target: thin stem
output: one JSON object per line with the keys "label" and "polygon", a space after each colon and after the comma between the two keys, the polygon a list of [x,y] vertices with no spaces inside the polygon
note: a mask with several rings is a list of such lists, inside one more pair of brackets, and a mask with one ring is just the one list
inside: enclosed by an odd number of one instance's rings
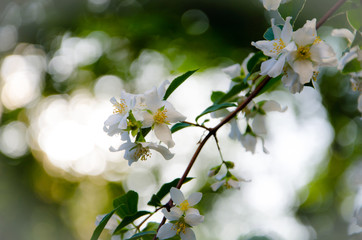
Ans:
{"label": "thin stem", "polygon": [[347,1],[348,0],[340,0],[331,8],[330,9],[317,23],[316,28],[317,29],[325,23],[331,16],[343,3]]}
{"label": "thin stem", "polygon": [[218,139],[216,135],[216,133],[213,135],[217,146],[217,148],[219,152],[220,157],[222,161],[222,164],[225,163],[221,150]]}
{"label": "thin stem", "polygon": [[206,129],[206,130],[210,130],[210,128],[206,127],[206,126],[195,123],[193,123],[186,121],[182,121],[182,123],[186,123],[191,125],[194,126]]}
{"label": "thin stem", "polygon": [[160,208],[156,208],[155,211],[150,213],[137,227],[137,229],[141,229],[139,228],[151,217],[157,212],[164,207],[158,207]]}

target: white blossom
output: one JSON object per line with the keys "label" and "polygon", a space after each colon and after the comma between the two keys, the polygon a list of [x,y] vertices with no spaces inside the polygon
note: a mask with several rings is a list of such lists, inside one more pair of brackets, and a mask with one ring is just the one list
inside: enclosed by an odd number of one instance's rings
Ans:
{"label": "white blossom", "polygon": [[186,213],[191,210],[191,211],[195,211],[191,207],[195,205],[200,201],[202,197],[202,193],[198,192],[192,193],[186,200],[182,192],[182,191],[176,188],[172,187],[170,191],[171,198],[176,205],[176,208],[179,208],[181,211]]}
{"label": "white blossom", "polygon": [[127,128],[127,119],[129,115],[130,110],[132,110],[135,104],[135,95],[122,91],[121,94],[119,101],[117,101],[115,97],[110,98],[110,102],[113,104],[114,110],[112,115],[108,117],[108,118],[104,123],[104,131],[108,133],[108,135],[113,135],[121,132]]}
{"label": "white blossom", "polygon": [[172,188],[170,192],[172,200],[175,202],[176,206],[172,207],[169,212],[165,209],[161,209],[164,215],[170,222],[163,225],[158,231],[157,236],[160,239],[165,239],[170,238],[176,235],[176,234],[180,236],[182,240],[196,240],[195,234],[191,228],[203,222],[204,218],[197,209],[189,207],[198,203],[202,197],[202,193],[195,193],[191,194],[189,198],[185,200],[183,193],[178,189]]}
{"label": "white blossom", "polygon": [[264,55],[271,57],[269,60],[263,62],[261,66],[261,75],[268,75],[271,77],[275,77],[279,76],[282,72],[284,67],[287,55],[292,51],[296,51],[296,46],[292,39],[292,35],[293,31],[292,27],[290,23],[291,17],[287,17],[284,25],[282,31],[278,26],[274,25],[274,19],[272,19],[272,28],[274,36],[274,40],[263,40],[250,43],[255,47],[263,51]]}
{"label": "white blossom", "polygon": [[143,121],[142,125],[143,128],[152,127],[154,131],[156,136],[159,140],[163,142],[170,148],[174,146],[175,144],[172,138],[171,132],[168,126],[171,123],[180,122],[178,121],[183,121],[187,118],[175,110],[171,103],[162,100],[163,96],[158,89],[155,86],[151,91],[145,93],[144,97],[146,106],[147,106],[147,110],[143,112]]}
{"label": "white blossom", "polygon": [[134,162],[138,161],[140,159],[144,161],[151,157],[151,151],[149,150],[154,150],[158,152],[167,160],[171,159],[174,155],[174,154],[169,151],[169,149],[161,145],[156,144],[151,142],[142,142],[134,143],[129,140],[129,139],[124,143],[117,149],[116,149],[112,147],[111,146],[110,151],[116,152],[114,151],[120,151],[125,150],[124,159],[128,160],[128,164],[130,165]]}
{"label": "white blossom", "polygon": [[[297,75],[300,84],[305,84],[309,82],[315,75],[318,70],[318,66],[334,66],[338,63],[334,52],[332,48],[324,42],[317,36],[316,27],[316,19],[312,19],[314,20],[307,21],[304,26],[293,33],[293,40],[298,48],[291,52],[287,55],[287,61],[291,68]],[[296,76],[292,74],[293,78]]]}

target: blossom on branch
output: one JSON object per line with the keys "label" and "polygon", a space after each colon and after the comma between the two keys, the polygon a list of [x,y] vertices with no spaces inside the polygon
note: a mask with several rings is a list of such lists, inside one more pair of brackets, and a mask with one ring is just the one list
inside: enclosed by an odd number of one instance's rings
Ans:
{"label": "blossom on branch", "polygon": [[190,206],[194,206],[196,204],[201,200],[202,194],[200,193],[195,193],[191,194],[189,198],[185,200],[183,193],[178,189],[173,187],[170,191],[171,198],[177,205],[173,207],[168,212],[166,208],[161,210],[164,215],[170,222],[162,225],[157,234],[157,237],[162,240],[175,236],[176,234],[180,236],[182,240],[196,240],[195,234],[191,228],[194,226],[198,225],[204,221],[204,217],[200,214],[198,210],[194,208],[190,208]]}
{"label": "blossom on branch", "polygon": [[135,143],[131,142],[128,138],[128,141],[124,143],[117,149],[116,149],[112,147],[109,150],[113,152],[125,150],[124,159],[128,160],[128,164],[129,166],[134,162],[138,161],[139,159],[144,161],[148,159],[152,155],[150,150],[154,150],[158,152],[167,160],[171,159],[174,155],[174,154],[169,151],[169,149],[161,145],[150,142],[139,142]]}
{"label": "blossom on branch", "polygon": [[284,25],[282,30],[274,24],[274,19],[272,19],[272,28],[274,36],[274,40],[268,41],[270,40],[263,40],[250,43],[252,45],[261,50],[262,50],[264,55],[271,57],[270,59],[262,63],[261,68],[261,75],[268,75],[271,77],[277,77],[282,73],[288,53],[295,50],[296,48],[295,44],[292,40],[292,35],[293,31],[292,27],[290,23],[291,17],[287,17]]}
{"label": "blossom on branch", "polygon": [[183,121],[187,118],[175,110],[171,103],[162,100],[163,96],[164,95],[160,96],[156,88],[153,88],[152,90],[145,94],[144,99],[145,97],[145,103],[147,107],[147,110],[143,112],[143,121],[142,125],[143,128],[152,127],[156,136],[160,141],[165,143],[171,149],[175,144],[172,138],[171,132],[169,128],[170,123],[174,123],[176,122]]}

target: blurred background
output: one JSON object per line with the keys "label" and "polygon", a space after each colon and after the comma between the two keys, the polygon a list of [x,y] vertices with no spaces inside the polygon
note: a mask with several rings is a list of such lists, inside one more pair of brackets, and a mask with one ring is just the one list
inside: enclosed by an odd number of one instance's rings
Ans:
{"label": "blurred background", "polygon": [[[202,134],[202,130],[189,128],[174,134],[176,145],[172,150],[177,155],[168,162],[159,155],[153,154],[151,159],[128,166],[121,153],[110,153],[108,147],[121,145],[120,138],[107,136],[103,131],[103,123],[112,112],[111,96],[119,96],[121,89],[134,93],[141,93],[188,70],[201,69],[183,84],[169,99],[190,121],[212,103],[209,98],[212,90],[228,90],[229,80],[220,68],[243,61],[254,50],[249,42],[261,40],[271,18],[258,0],[173,0],[61,0],[0,0],[0,239],[15,240],[76,239],[89,240],[95,227],[96,216],[112,210],[112,200],[130,189],[140,193],[140,208],[151,210],[145,205],[152,194],[164,183],[181,176]],[[316,89],[307,88],[300,94],[292,95],[280,85],[274,92],[258,98],[276,100],[289,109],[283,113],[271,113],[267,118],[268,131],[265,144],[271,154],[264,154],[259,141],[255,155],[245,152],[240,143],[228,140],[229,126],[219,132],[219,139],[225,160],[235,161],[234,175],[252,181],[243,183],[240,190],[220,190],[215,194],[209,186],[216,181],[207,177],[208,169],[221,162],[213,140],[207,144],[190,175],[198,178],[182,187],[187,196],[191,191],[202,191],[204,196],[199,205],[201,213],[205,216],[205,223],[195,228],[197,239],[277,240],[340,239],[362,239],[361,230],[355,223],[354,210],[362,196],[362,127],[361,114],[357,109],[358,93],[351,90],[349,78],[331,69],[325,69]],[[307,1],[304,9],[295,26],[300,28],[307,19],[320,18],[336,0]],[[322,35],[331,31],[331,27],[348,27],[344,14],[339,14],[331,19],[319,30]],[[346,44],[344,40],[326,36],[325,38],[340,55]],[[105,231],[101,239],[111,238]],[[156,216],[151,220],[159,221],[162,216]]]}

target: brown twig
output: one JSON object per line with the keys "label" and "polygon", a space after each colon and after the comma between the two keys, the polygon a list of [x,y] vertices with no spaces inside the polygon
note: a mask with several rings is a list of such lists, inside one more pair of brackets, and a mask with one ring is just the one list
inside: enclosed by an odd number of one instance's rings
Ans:
{"label": "brown twig", "polygon": [[321,19],[317,22],[316,29],[317,29],[325,23],[331,16],[343,3],[347,1],[348,0],[339,0]]}

